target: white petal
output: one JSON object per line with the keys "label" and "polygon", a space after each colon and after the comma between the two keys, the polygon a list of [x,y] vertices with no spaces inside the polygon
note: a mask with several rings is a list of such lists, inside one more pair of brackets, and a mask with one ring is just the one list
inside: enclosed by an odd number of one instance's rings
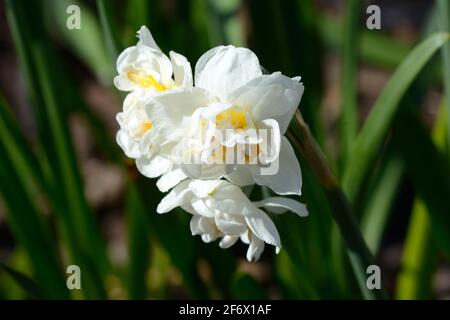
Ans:
{"label": "white petal", "polygon": [[218,231],[215,224],[214,219],[201,216],[199,220],[198,226],[199,228],[200,233],[205,234],[216,235],[220,235],[220,231],[219,233]]}
{"label": "white petal", "polygon": [[239,236],[235,236],[225,235],[221,240],[219,244],[220,247],[224,249],[228,248],[234,245],[239,238]]}
{"label": "white petal", "polygon": [[175,186],[183,180],[187,178],[187,177],[181,169],[177,168],[170,171],[162,175],[160,179],[158,180],[156,184],[158,188],[161,192],[166,192]]}
{"label": "white petal", "polygon": [[169,54],[171,60],[173,69],[175,84],[180,87],[193,87],[193,79],[191,66],[188,60],[184,56],[177,53],[171,50]]}
{"label": "white petal", "polygon": [[214,210],[213,210],[206,206],[203,200],[194,198],[191,202],[191,205],[197,214],[205,217],[212,218],[215,216]]}
{"label": "white petal", "polygon": [[264,129],[267,130],[265,134],[260,133],[263,139],[263,143],[259,146],[263,149],[264,154],[259,157],[259,159],[263,164],[267,164],[272,162],[279,157],[281,141],[281,135],[279,125],[277,121],[273,119],[264,119],[260,124],[260,129]]}
{"label": "white petal", "polygon": [[200,228],[199,225],[200,219],[201,217],[197,215],[193,215],[190,221],[190,228],[192,236],[201,234]]}
{"label": "white petal", "polygon": [[243,233],[240,237],[240,240],[245,244],[249,245],[250,243],[250,236],[251,232],[252,231],[248,230],[247,231]]}
{"label": "white petal", "polygon": [[251,50],[244,48],[237,48],[233,46],[219,46],[208,51],[200,57],[195,68],[195,86],[207,89],[220,98],[225,99],[229,93],[245,84],[249,81],[263,74],[262,73],[258,58]]}
{"label": "white petal", "polygon": [[[281,139],[281,145],[279,158],[270,165],[274,168],[252,168],[252,173],[257,184],[266,186],[273,190],[276,194],[285,195],[294,194],[301,195],[302,179],[300,167],[294,151],[287,138],[283,136]],[[268,175],[269,169],[274,169],[277,174]]]}
{"label": "white petal", "polygon": [[281,243],[278,231],[277,231],[276,227],[268,215],[261,210],[259,210],[258,214],[249,215],[244,217],[249,227],[254,234],[259,238],[265,242],[272,245],[277,247],[281,247]]}
{"label": "white petal", "polygon": [[145,26],[141,26],[137,33],[139,40],[138,44],[142,44],[157,50],[160,51],[162,50],[157,46],[157,45],[151,33],[147,27]]}
{"label": "white petal", "polygon": [[270,75],[263,75],[254,79],[242,87],[233,92],[230,99],[237,105],[244,108],[248,108],[252,115],[252,119],[257,122],[266,119],[274,119],[278,121],[282,134],[286,132],[293,115],[299,104],[304,90],[303,84],[284,76],[279,71]]}
{"label": "white petal", "polygon": [[153,97],[153,104],[148,106],[146,109],[149,119],[151,119],[155,126],[163,137],[167,139],[174,140],[180,139],[184,132],[180,130],[184,117],[190,117],[197,108],[208,106],[210,99],[208,95],[204,90],[197,88],[181,88],[164,92]]}
{"label": "white petal", "polygon": [[135,159],[140,157],[142,155],[140,151],[139,144],[132,139],[124,130],[119,130],[116,135],[116,141],[117,143],[121,148],[123,150],[127,157]]}
{"label": "white petal", "polygon": [[224,184],[224,181],[218,180],[192,180],[189,185],[190,190],[194,193],[195,196],[201,198],[205,198],[217,188],[221,185]]}
{"label": "white petal", "polygon": [[255,183],[249,167],[245,165],[237,165],[233,167],[233,171],[224,177],[227,179],[227,180],[236,185],[240,187],[251,185]]}
{"label": "white petal", "polygon": [[307,206],[299,202],[289,198],[277,197],[270,197],[263,200],[253,203],[258,207],[263,207],[269,210],[274,213],[280,214],[285,212],[289,210],[295,213],[301,217],[305,217],[309,215],[306,207]]}
{"label": "white petal", "polygon": [[168,158],[161,156],[157,155],[150,158],[145,157],[141,157],[136,160],[136,165],[141,174],[145,176],[150,178],[154,178],[159,176],[166,172],[170,167],[172,163]]}
{"label": "white petal", "polygon": [[216,216],[215,221],[217,227],[222,233],[226,235],[239,236],[244,233],[247,229],[247,226],[244,224],[232,219],[226,219],[222,217],[218,216]]}
{"label": "white petal", "polygon": [[113,81],[115,86],[118,90],[125,91],[129,91],[133,90],[135,86],[123,75],[119,75],[115,77]]}
{"label": "white petal", "polygon": [[253,235],[252,234],[250,243],[248,248],[246,257],[249,262],[256,261],[258,261],[261,255],[264,250],[265,245],[263,241]]}
{"label": "white petal", "polygon": [[205,202],[208,207],[217,211],[232,215],[249,215],[260,210],[247,198],[240,188],[234,186],[229,188],[229,190],[221,190],[217,192],[211,197],[206,198]]}
{"label": "white petal", "polygon": [[202,241],[206,243],[209,243],[217,239],[218,237],[217,235],[209,234],[202,234],[201,237]]}
{"label": "white petal", "polygon": [[184,204],[185,203],[190,201],[193,196],[192,192],[188,188],[189,181],[184,181],[177,186],[169,193],[164,197],[158,205],[157,210],[158,213],[165,213],[170,211],[176,207]]}
{"label": "white petal", "polygon": [[217,180],[223,177],[226,173],[226,166],[219,164],[204,164],[186,163],[187,162],[191,162],[189,158],[185,156],[186,161],[184,161],[185,163],[182,163],[181,166],[186,175],[193,179]]}

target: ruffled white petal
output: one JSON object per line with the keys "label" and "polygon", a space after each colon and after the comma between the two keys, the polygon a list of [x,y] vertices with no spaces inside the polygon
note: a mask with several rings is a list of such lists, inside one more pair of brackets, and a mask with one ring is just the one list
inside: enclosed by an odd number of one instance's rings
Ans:
{"label": "ruffled white petal", "polygon": [[179,87],[193,87],[193,79],[191,66],[188,60],[184,56],[173,51],[170,51],[169,55],[171,60],[173,69],[175,85]]}
{"label": "ruffled white petal", "polygon": [[252,115],[253,121],[261,121],[265,119],[274,119],[278,121],[282,133],[285,133],[294,113],[300,102],[304,89],[303,84],[283,75],[279,71],[269,75],[263,75],[248,82],[245,86],[238,88],[232,93],[230,98],[236,105],[248,108]]}
{"label": "ruffled white petal", "polygon": [[210,218],[214,218],[215,214],[214,210],[213,210],[207,206],[206,206],[205,202],[201,199],[194,198],[191,202],[191,205],[195,212],[199,215]]}
{"label": "ruffled white petal", "polygon": [[226,215],[222,214],[220,215],[216,215],[215,219],[215,223],[218,229],[224,234],[234,236],[238,236],[245,232],[247,229],[247,225],[246,227],[245,221],[238,221],[233,217],[228,217],[227,219]]}
{"label": "ruffled white petal", "polygon": [[[299,195],[301,194],[302,178],[300,167],[294,151],[287,138],[283,136],[281,139],[281,145],[279,158],[275,161],[278,161],[278,170],[276,174],[272,175],[261,175],[261,168],[252,168],[254,178],[257,184],[266,186],[273,190],[276,193],[282,195],[287,195],[292,194]],[[272,163],[272,165],[277,165],[276,163]]]}
{"label": "ruffled white petal", "polygon": [[169,171],[163,174],[156,184],[158,188],[161,192],[166,192],[175,186],[182,181],[188,177],[184,174],[184,172],[180,168],[176,168]]}
{"label": "ruffled white petal", "polygon": [[182,205],[187,202],[191,200],[193,196],[192,192],[188,188],[189,181],[183,181],[178,185],[161,200],[157,207],[157,213],[165,213],[170,211],[176,207]]}
{"label": "ruffled white petal", "polygon": [[141,26],[137,33],[139,40],[138,44],[141,44],[147,46],[156,50],[161,51],[161,50],[157,45],[151,33],[147,27],[145,26]]}
{"label": "ruffled white petal", "polygon": [[145,176],[150,178],[154,178],[159,176],[163,174],[168,171],[172,164],[172,162],[168,158],[161,156],[157,155],[150,158],[145,157],[141,157],[136,160],[136,165],[140,173]]}
{"label": "ruffled white petal", "polygon": [[220,247],[224,249],[228,248],[232,246],[236,243],[239,238],[239,236],[235,236],[225,235],[221,240],[219,244]]}
{"label": "ruffled white petal", "polygon": [[263,241],[254,235],[252,233],[251,238],[247,252],[246,257],[249,262],[255,261],[259,260],[260,257],[263,251],[264,251],[265,245],[264,241]]}
{"label": "ruffled white petal", "polygon": [[190,117],[197,108],[206,106],[210,103],[210,98],[204,90],[197,88],[181,88],[162,93],[154,97],[153,98],[153,104],[146,109],[148,116],[152,119],[161,136],[169,140],[179,140],[184,134],[182,127],[183,120],[187,117]]}
{"label": "ruffled white petal", "polygon": [[189,187],[196,197],[200,198],[204,198],[213,193],[215,189],[219,187],[219,185],[224,184],[224,181],[218,180],[193,180],[193,181],[189,183]]}
{"label": "ruffled white petal", "polygon": [[277,197],[270,197],[254,203],[257,207],[263,207],[274,213],[279,214],[285,213],[288,210],[296,214],[301,217],[305,217],[309,215],[306,206],[304,204],[289,198]]}
{"label": "ruffled white petal", "polygon": [[251,231],[260,239],[267,243],[277,247],[281,248],[281,243],[280,239],[279,234],[274,224],[268,215],[261,210],[258,210],[258,213],[253,215],[245,216],[245,219]]}
{"label": "ruffled white petal", "polygon": [[250,50],[245,48],[239,48],[231,46],[221,46],[211,49],[201,56],[196,65],[195,70],[195,86],[206,89],[226,101],[229,94],[234,90],[242,86],[251,80],[263,74],[262,73],[258,59],[254,53]]}
{"label": "ruffled white petal", "polygon": [[124,152],[127,157],[135,159],[141,156],[141,153],[139,148],[139,144],[129,137],[129,135],[123,130],[119,130],[116,135],[116,141],[118,145],[119,145]]}

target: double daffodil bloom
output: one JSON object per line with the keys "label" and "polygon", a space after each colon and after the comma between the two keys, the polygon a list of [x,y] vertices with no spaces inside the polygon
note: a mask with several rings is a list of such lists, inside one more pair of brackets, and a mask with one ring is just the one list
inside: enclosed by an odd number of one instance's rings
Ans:
{"label": "double daffodil bloom", "polygon": [[[160,183],[161,189],[168,189],[174,186],[174,178],[177,173],[170,158],[164,155],[170,153],[170,141],[164,140],[155,129],[152,121],[144,109],[151,104],[151,97],[160,93],[182,87],[192,87],[193,83],[192,71],[189,63],[185,57],[172,51],[169,53],[170,59],[162,52],[155,42],[149,30],[143,26],[138,32],[139,41],[136,46],[129,47],[120,54],[117,61],[117,68],[119,75],[115,77],[114,83],[119,90],[130,91],[123,103],[123,111],[119,113],[116,118],[120,128],[116,136],[117,142],[127,156],[136,160],[137,167],[141,173],[148,177],[154,178],[163,175]],[[185,179],[184,175],[179,179]],[[168,173],[168,177],[163,174]]]}
{"label": "double daffodil bloom", "polygon": [[184,56],[172,51],[169,52],[170,59],[165,55],[157,45],[150,32],[145,26],[142,26],[138,32],[138,36],[139,40],[136,46],[129,47],[120,54],[117,60],[117,66],[118,76],[115,77],[114,83],[117,88],[122,91],[132,91],[138,89],[142,89],[157,92],[162,92],[169,89],[180,87],[192,86],[192,71],[189,62]]}
{"label": "double daffodil bloom", "polygon": [[[146,110],[148,115],[155,119],[155,126],[165,140],[178,141],[176,150],[181,170],[188,176],[195,179],[219,179],[223,177],[239,186],[257,184],[267,186],[277,193],[283,195],[301,193],[301,171],[292,147],[284,135],[302,96],[304,88],[299,77],[291,79],[278,72],[268,75],[263,75],[256,55],[248,49],[231,46],[220,46],[209,51],[200,58],[195,67],[195,87],[165,92],[153,97],[154,104]],[[219,161],[231,148],[239,162],[235,163]],[[262,128],[267,135],[259,135]]]}
{"label": "double daffodil bloom", "polygon": [[259,259],[266,244],[275,246],[277,254],[281,248],[280,237],[275,225],[267,214],[259,208],[266,208],[277,214],[283,213],[289,210],[302,217],[308,216],[307,208],[302,204],[289,198],[274,197],[265,199],[259,202],[251,202],[240,188],[224,180],[185,180],[175,187],[167,196],[163,198],[157,209],[157,213],[166,213],[179,206],[186,211],[192,214],[190,225],[192,235],[200,235],[203,241],[208,243],[220,238],[220,248],[229,248],[239,240],[249,245],[246,258],[250,261],[255,261]]}
{"label": "double daffodil bloom", "polygon": [[220,239],[219,247],[228,248],[240,240],[248,245],[247,260],[254,261],[259,259],[266,244],[273,245],[278,253],[281,247],[279,234],[271,219],[262,208],[278,214],[289,210],[303,217],[308,214],[305,205],[288,198],[271,197],[252,203],[239,187],[256,184],[266,186],[281,195],[301,194],[302,181],[300,167],[292,147],[284,135],[303,94],[304,89],[299,77],[289,78],[278,72],[263,76],[257,56],[248,49],[231,46],[219,46],[208,51],[198,61],[195,68],[195,88],[189,62],[183,56],[171,51],[168,58],[156,44],[148,29],[142,26],[138,33],[139,40],[137,44],[124,50],[117,61],[118,76],[113,80],[118,90],[129,91],[123,105],[123,111],[116,116],[120,127],[116,137],[117,142],[127,156],[135,160],[137,168],[144,176],[152,178],[160,177],[156,184],[163,193],[171,190],[158,205],[157,213],[165,213],[179,206],[192,215],[190,226],[193,235],[200,235],[203,241],[208,242]]}

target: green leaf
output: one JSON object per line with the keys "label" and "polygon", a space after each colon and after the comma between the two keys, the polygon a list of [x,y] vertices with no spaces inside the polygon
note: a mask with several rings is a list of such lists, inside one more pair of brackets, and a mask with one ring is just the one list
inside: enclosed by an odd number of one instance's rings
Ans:
{"label": "green leaf", "polygon": [[115,62],[118,56],[118,32],[116,27],[114,23],[113,14],[113,9],[111,6],[112,2],[103,0],[96,0],[97,8],[99,15],[104,39],[109,55],[111,65],[115,65]]}
{"label": "green leaf", "polygon": [[396,292],[396,298],[403,300],[427,299],[431,298],[431,279],[434,268],[437,261],[437,253],[436,246],[432,238],[432,232],[431,223],[427,209],[424,203],[420,198],[416,198],[413,207],[407,234],[405,241],[405,245],[402,256],[402,262],[400,272],[397,279]]}
{"label": "green leaf", "polygon": [[[443,61],[442,68],[444,91],[446,100],[446,104],[448,109],[447,116],[448,117],[447,124],[448,128],[447,133],[447,140],[450,145],[450,44],[446,43],[441,50],[442,63]],[[437,7],[439,12],[437,13],[440,30],[447,32],[450,32],[450,5],[449,1],[445,0],[437,0]],[[448,157],[450,161],[450,156],[448,156]]]}
{"label": "green leaf", "polygon": [[399,187],[404,171],[404,166],[402,160],[395,156],[391,156],[387,161],[380,174],[380,176],[374,188],[371,192],[371,195],[365,208],[362,217],[362,229],[364,237],[370,249],[376,255],[379,249],[384,231],[385,231],[389,215]]}
{"label": "green leaf", "polygon": [[[115,71],[114,65],[109,62],[109,58],[104,44],[100,25],[97,18],[89,8],[78,1],[66,0],[47,0],[49,9],[47,17],[47,21],[56,22],[49,27],[53,28],[56,24],[56,30],[65,42],[69,45],[72,50],[80,59],[84,63],[92,70],[100,81],[104,84],[112,85],[112,79]],[[81,28],[71,30],[67,28],[66,23],[67,18],[66,8],[72,4],[80,6],[81,18]]]}
{"label": "green leaf", "polygon": [[418,118],[405,110],[401,115],[395,126],[394,137],[394,142],[405,162],[407,171],[413,181],[415,188],[427,207],[434,232],[437,241],[442,248],[450,257],[450,214],[450,204],[446,200],[450,192],[450,169],[442,153],[439,152],[423,125]]}
{"label": "green leaf", "polygon": [[190,214],[180,209],[174,209],[172,212],[162,215],[157,214],[155,210],[160,199],[163,196],[157,188],[154,181],[147,179],[138,180],[140,193],[148,195],[142,198],[144,202],[146,215],[149,220],[150,233],[153,239],[157,239],[168,254],[172,263],[178,268],[189,291],[196,298],[203,298],[207,297],[207,291],[197,272],[197,261],[200,254],[195,245],[195,238],[191,235],[188,227],[189,225]]}
{"label": "green leaf", "polygon": [[291,127],[288,136],[294,147],[308,162],[325,192],[330,208],[332,208],[331,213],[339,228],[340,233],[345,242],[348,254],[357,282],[364,297],[368,299],[385,298],[385,294],[383,290],[368,290],[366,283],[366,268],[374,263],[374,258],[366,244],[359,228],[358,222],[353,214],[351,206],[329,166],[322,151],[312,135],[307,125],[303,119],[298,109],[295,114],[295,121],[291,123]]}
{"label": "green leaf", "polygon": [[437,50],[449,40],[449,34],[445,33],[438,33],[431,36],[413,49],[407,57],[398,68],[390,80],[385,87],[375,103],[364,125],[354,143],[354,147],[351,153],[351,158],[346,169],[343,179],[343,187],[351,203],[357,196],[364,178],[370,169],[370,166],[374,160],[392,122],[392,120],[397,110],[401,99],[412,82],[421,70]]}
{"label": "green leaf", "polygon": [[102,278],[109,266],[104,244],[96,224],[95,218],[84,197],[83,186],[79,173],[75,155],[67,126],[65,124],[64,108],[58,107],[55,86],[57,82],[53,67],[49,62],[45,48],[36,45],[33,49],[33,56],[39,83],[42,92],[46,121],[50,134],[49,144],[55,153],[54,161],[56,166],[52,169],[57,175],[58,190],[63,198],[56,201],[58,211],[64,207],[67,212],[64,220],[66,231],[69,235],[72,247],[77,248],[76,259],[84,261],[85,274],[90,276],[87,286],[99,297],[105,296]]}
{"label": "green leaf", "polygon": [[232,293],[233,299],[245,300],[252,299],[267,299],[267,295],[266,295],[264,290],[260,283],[259,283],[252,277],[248,274],[241,272],[236,272],[233,277],[231,287],[232,285]]}
{"label": "green leaf", "polygon": [[147,294],[146,277],[150,261],[149,262],[150,252],[149,237],[148,222],[145,211],[138,189],[131,181],[128,185],[127,203],[126,208],[127,215],[128,235],[129,257],[129,268],[128,272],[129,280],[129,299],[147,299]]}
{"label": "green leaf", "polygon": [[358,63],[360,19],[361,4],[361,0],[347,0],[346,7],[345,23],[343,32],[342,61],[341,98],[340,132],[341,136],[340,142],[341,162],[345,165],[349,156],[352,145],[357,132],[358,121],[357,100],[358,95],[357,90],[357,71]]}
{"label": "green leaf", "polygon": [[27,152],[28,148],[3,100],[0,97],[0,157],[2,161],[0,168],[0,192],[7,209],[7,220],[16,238],[26,248],[36,276],[38,281],[41,285],[45,284],[43,294],[49,298],[63,298],[68,296],[60,266],[57,260],[56,249],[52,243],[52,237],[50,231],[43,221],[42,216],[32,200],[39,196],[36,183],[32,180],[38,176],[34,160],[31,154]]}
{"label": "green leaf", "polygon": [[30,295],[30,297],[37,299],[41,299],[45,297],[43,296],[42,295],[41,290],[34,281],[24,274],[13,269],[6,265],[1,262],[0,263],[0,270],[4,272],[10,276],[26,293]]}

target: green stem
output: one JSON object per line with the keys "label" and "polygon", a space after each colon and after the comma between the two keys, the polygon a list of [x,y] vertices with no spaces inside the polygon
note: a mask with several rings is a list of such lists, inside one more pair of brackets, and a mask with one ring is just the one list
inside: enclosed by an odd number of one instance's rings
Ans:
{"label": "green stem", "polygon": [[396,290],[396,298],[401,300],[420,299],[429,298],[431,287],[431,283],[430,279],[433,268],[436,255],[436,250],[432,240],[432,233],[431,222],[426,209],[425,205],[422,200],[416,199],[413,209],[412,216],[405,243],[401,270],[398,279]]}
{"label": "green stem", "polygon": [[369,299],[382,299],[386,297],[383,290],[368,290],[366,283],[367,275],[366,273],[367,267],[374,264],[374,259],[368,247],[363,238],[357,222],[352,213],[351,207],[338,182],[327,163],[322,151],[312,135],[307,124],[304,121],[298,109],[295,115],[295,135],[289,132],[288,136],[293,144],[308,162],[314,172],[317,176],[325,192],[332,209],[331,211],[346,245],[351,264],[364,298]]}
{"label": "green stem", "polygon": [[[448,110],[447,115],[447,124],[448,128],[447,133],[447,143],[450,144],[450,44],[446,42],[443,46],[441,50],[441,55],[443,64],[443,68],[442,72],[443,76],[443,82],[446,101],[447,106]],[[450,4],[448,0],[438,0],[437,5],[438,5],[438,9],[441,14],[439,17],[439,26],[441,30],[446,32],[450,32]],[[450,155],[448,158],[450,159]]]}
{"label": "green stem", "polygon": [[359,47],[359,16],[361,5],[361,0],[349,0],[346,4],[346,18],[343,35],[342,70],[341,95],[341,117],[340,122],[341,144],[341,156],[342,164],[345,164],[350,154],[351,146],[357,132],[357,125],[358,121],[357,112],[357,62]]}
{"label": "green stem", "polygon": [[112,22],[112,10],[110,6],[111,2],[108,3],[103,0],[97,0],[96,2],[101,24],[106,46],[113,66],[118,56],[118,51],[117,46],[118,42],[116,37],[117,33],[116,29]]}

